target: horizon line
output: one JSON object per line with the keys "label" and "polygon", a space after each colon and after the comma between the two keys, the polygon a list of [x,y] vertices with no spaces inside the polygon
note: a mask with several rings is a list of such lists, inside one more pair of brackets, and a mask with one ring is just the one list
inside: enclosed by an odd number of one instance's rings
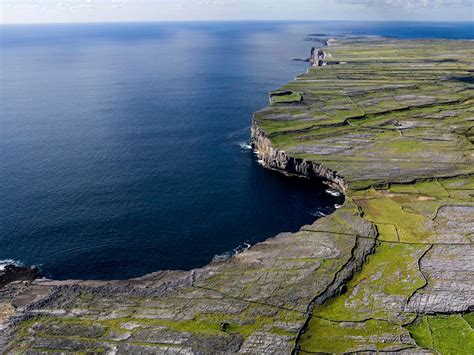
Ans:
{"label": "horizon line", "polygon": [[418,22],[427,23],[471,23],[474,27],[474,20],[404,20],[400,19],[388,20],[358,20],[336,19],[319,19],[315,20],[307,19],[233,19],[218,20],[214,19],[195,19],[191,20],[181,19],[172,19],[168,20],[160,19],[158,20],[145,20],[101,21],[86,21],[54,22],[0,22],[0,26],[17,25],[57,25],[80,24],[104,24],[151,23],[213,23],[236,22],[314,22],[354,22],[359,23],[363,22],[392,23],[400,22],[401,23],[420,23]]}

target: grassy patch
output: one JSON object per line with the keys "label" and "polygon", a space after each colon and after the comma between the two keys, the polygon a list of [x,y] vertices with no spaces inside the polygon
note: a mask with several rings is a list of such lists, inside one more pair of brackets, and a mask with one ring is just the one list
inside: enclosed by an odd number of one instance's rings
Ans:
{"label": "grassy patch", "polygon": [[364,217],[368,220],[377,224],[378,229],[382,231],[381,240],[387,237],[387,240],[394,240],[393,229],[389,229],[388,225],[392,225],[395,229],[401,242],[424,242],[428,240],[432,233],[430,229],[425,226],[426,217],[421,214],[411,212],[404,208],[412,202],[411,197],[399,195],[395,196],[386,196],[380,194],[376,197],[361,199],[357,199],[356,202],[362,209],[364,213]]}
{"label": "grassy patch", "polygon": [[95,298],[93,294],[88,292],[81,292],[78,297],[83,301],[86,302],[90,302]]}
{"label": "grassy patch", "polygon": [[[325,304],[314,309],[312,313],[330,320],[344,321],[359,321],[370,317],[398,321],[408,321],[413,315],[400,316],[403,306],[403,302],[397,301],[400,297],[407,298],[417,289],[423,286],[425,282],[418,268],[417,260],[427,248],[426,246],[385,243],[380,243],[374,254],[370,256],[360,273],[355,276],[348,284],[348,291]],[[398,307],[388,307],[387,303],[400,302]]]}
{"label": "grassy patch", "polygon": [[282,336],[296,337],[297,333],[295,332],[290,332],[290,331],[279,328],[274,327],[271,329],[271,333]]}
{"label": "grassy patch", "polygon": [[300,102],[304,99],[303,98],[301,94],[296,92],[294,92],[284,95],[272,95],[271,98],[271,102],[272,104],[285,103],[291,103]]}
{"label": "grassy patch", "polygon": [[116,332],[131,332],[120,326],[125,323],[136,323],[145,326],[163,326],[173,331],[189,333],[207,336],[216,335],[223,335],[220,324],[224,322],[229,324],[227,328],[227,333],[237,333],[245,337],[247,337],[273,323],[277,320],[292,322],[302,322],[305,316],[297,312],[289,311],[280,311],[279,316],[269,316],[254,314],[251,307],[240,314],[209,313],[203,313],[199,315],[194,319],[190,320],[177,321],[141,318],[133,316],[100,321],[101,324]]}
{"label": "grassy patch", "polygon": [[412,184],[395,184],[390,187],[390,191],[397,193],[408,193],[424,195],[436,197],[449,197],[449,194],[443,185],[439,181],[435,179],[436,180],[424,181],[419,182]]}
{"label": "grassy patch", "polygon": [[469,314],[464,314],[463,317],[466,322],[472,327],[470,328],[474,328],[474,313],[467,313]]}
{"label": "grassy patch", "polygon": [[418,317],[416,321],[408,326],[407,325],[407,329],[410,333],[410,336],[413,338],[417,345],[423,348],[428,349],[433,349],[433,341],[428,321],[426,316],[422,316]]}
{"label": "grassy patch", "polygon": [[472,313],[463,316],[459,314],[452,315],[420,316],[417,321],[406,327],[418,346],[427,349],[431,349],[441,354],[452,355],[461,355],[463,354],[470,355],[474,353],[474,331],[468,322],[472,322]]}
{"label": "grassy patch", "polygon": [[432,330],[433,341],[434,343],[434,348],[442,354],[453,355],[459,355],[463,354],[470,355],[474,354],[474,332],[467,322],[463,319],[461,315],[452,315],[448,316],[438,316],[428,317],[428,321]]}

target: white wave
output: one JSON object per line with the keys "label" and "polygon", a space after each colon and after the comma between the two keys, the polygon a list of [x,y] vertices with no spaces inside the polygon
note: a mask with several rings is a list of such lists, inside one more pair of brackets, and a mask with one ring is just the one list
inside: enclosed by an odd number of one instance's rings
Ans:
{"label": "white wave", "polygon": [[234,254],[230,252],[226,252],[218,255],[215,255],[212,260],[214,262],[222,262],[227,260],[231,258]]}
{"label": "white wave", "polygon": [[11,259],[6,259],[4,260],[0,260],[0,271],[3,271],[7,265],[13,265],[11,264],[18,266],[22,265],[22,263]]}
{"label": "white wave", "polygon": [[257,162],[259,164],[263,166],[264,165],[264,161],[262,159],[258,159]]}
{"label": "white wave", "polygon": [[237,144],[239,145],[241,149],[246,150],[251,150],[252,148],[251,144],[247,142],[238,142]]}
{"label": "white wave", "polygon": [[337,209],[341,208],[342,206],[343,205],[336,204],[333,206]]}
{"label": "white wave", "polygon": [[249,243],[245,242],[243,244],[238,246],[237,248],[233,249],[234,254],[238,254],[243,252],[249,249],[252,246]]}
{"label": "white wave", "polygon": [[341,193],[339,191],[331,189],[327,189],[326,191],[325,189],[325,192],[331,195],[336,197],[341,196]]}
{"label": "white wave", "polygon": [[244,242],[244,243],[235,248],[232,251],[228,251],[221,254],[215,255],[212,260],[214,262],[223,262],[229,259],[233,256],[237,254],[239,254],[247,250],[251,247],[251,244]]}
{"label": "white wave", "polygon": [[314,211],[316,212],[312,212],[311,215],[317,217],[323,217],[327,216],[327,214],[321,211]]}

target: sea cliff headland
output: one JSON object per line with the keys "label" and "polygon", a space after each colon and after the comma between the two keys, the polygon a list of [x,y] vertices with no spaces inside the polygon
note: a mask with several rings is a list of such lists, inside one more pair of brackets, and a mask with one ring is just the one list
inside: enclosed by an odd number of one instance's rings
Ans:
{"label": "sea cliff headland", "polygon": [[84,352],[103,353],[201,353],[220,352],[265,353],[401,352],[473,354],[474,346],[474,252],[473,75],[474,41],[402,40],[371,37],[343,37],[332,40],[325,61],[344,64],[315,66],[283,87],[268,107],[255,114],[252,127],[253,145],[265,167],[291,174],[320,179],[346,195],[345,203],[333,214],[301,228],[298,233],[283,233],[225,261],[187,272],[165,271],[126,281],[80,281],[28,280],[11,283],[0,290],[0,348],[6,353]]}

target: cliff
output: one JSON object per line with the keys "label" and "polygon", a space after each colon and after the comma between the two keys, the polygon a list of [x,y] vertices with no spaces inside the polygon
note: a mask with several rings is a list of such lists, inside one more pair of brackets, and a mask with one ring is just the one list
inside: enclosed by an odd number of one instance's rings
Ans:
{"label": "cliff", "polygon": [[290,174],[321,179],[346,195],[345,204],[333,214],[301,228],[298,233],[283,233],[225,261],[187,272],[159,272],[135,280],[106,282],[37,280],[16,282],[0,290],[0,345],[6,353],[81,352],[108,353],[211,353],[220,352],[267,353],[314,352],[333,353],[356,352],[399,352],[472,354],[474,350],[473,314],[474,298],[474,239],[473,86],[474,43],[470,41],[422,40],[406,41],[376,38],[342,39],[331,50],[333,61],[347,64],[314,67],[279,90],[293,96],[298,93],[298,100],[281,98],[255,114],[252,129],[252,141],[264,167]]}
{"label": "cliff", "polygon": [[259,128],[256,120],[254,118],[251,129],[252,145],[265,168],[278,171],[288,175],[294,175],[302,177],[322,179],[327,185],[332,187],[342,193],[346,192],[347,187],[342,177],[338,176],[337,173],[314,161],[288,156],[284,151],[273,148],[271,141]]}

